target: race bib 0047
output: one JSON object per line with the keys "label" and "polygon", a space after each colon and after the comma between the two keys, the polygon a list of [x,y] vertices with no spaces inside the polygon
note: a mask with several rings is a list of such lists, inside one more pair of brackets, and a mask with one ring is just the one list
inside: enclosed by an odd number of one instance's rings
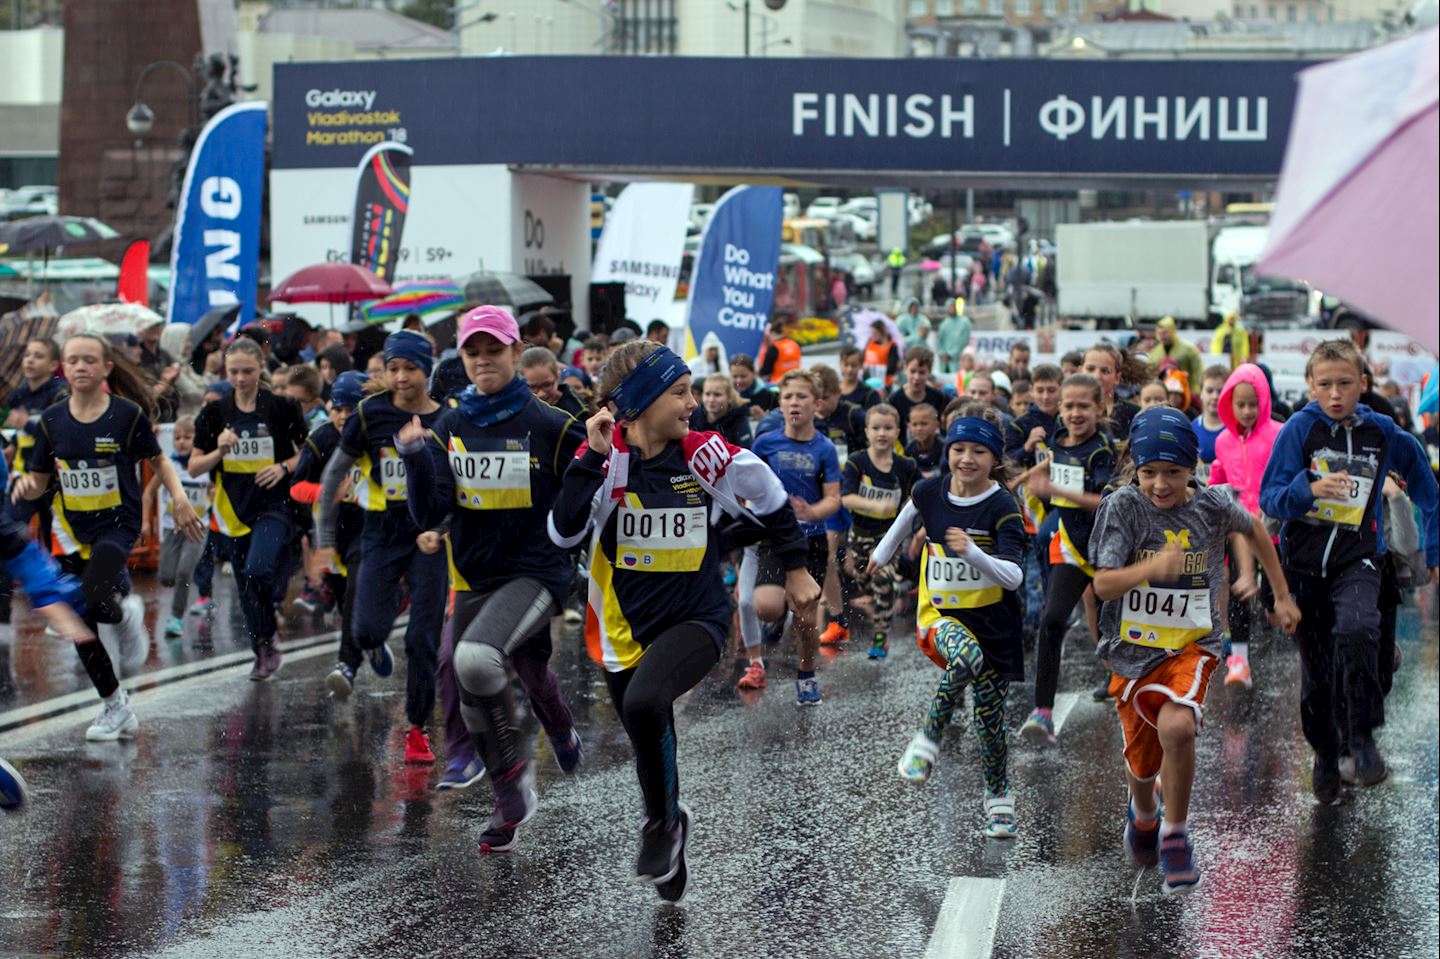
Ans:
{"label": "race bib 0047", "polygon": [[1209,588],[1183,589],[1141,586],[1130,590],[1122,597],[1121,636],[1124,641],[1138,645],[1177,651],[1208,635],[1212,629]]}

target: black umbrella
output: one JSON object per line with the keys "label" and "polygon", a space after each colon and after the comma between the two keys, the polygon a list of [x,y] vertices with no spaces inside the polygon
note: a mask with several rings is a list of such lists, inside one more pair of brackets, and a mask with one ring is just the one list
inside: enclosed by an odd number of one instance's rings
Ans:
{"label": "black umbrella", "polygon": [[70,245],[100,242],[117,238],[118,232],[95,218],[58,215],[45,215],[0,224],[0,255],[46,251]]}
{"label": "black umbrella", "polygon": [[468,277],[462,284],[463,297],[467,304],[521,307],[535,307],[553,304],[555,298],[538,284],[522,275],[505,272],[478,272]]}
{"label": "black umbrella", "polygon": [[209,351],[203,348],[216,329],[228,329],[238,316],[240,304],[209,311],[193,324],[190,335],[191,351],[190,362],[198,374],[204,370],[204,359]]}

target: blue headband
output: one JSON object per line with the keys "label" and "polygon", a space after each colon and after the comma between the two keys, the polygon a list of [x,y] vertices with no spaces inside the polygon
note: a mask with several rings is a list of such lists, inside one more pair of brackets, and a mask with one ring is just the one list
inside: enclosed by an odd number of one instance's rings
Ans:
{"label": "blue headband", "polygon": [[1166,462],[1194,469],[1198,459],[1198,440],[1190,420],[1182,412],[1167,406],[1156,406],[1137,414],[1132,421],[1130,431],[1130,451],[1136,467],[1155,462]]}
{"label": "blue headband", "polygon": [[689,366],[669,349],[662,346],[646,356],[635,369],[631,371],[609,395],[609,401],[615,404],[617,411],[617,419],[622,422],[633,422],[660,396],[683,375],[690,374]]}
{"label": "blue headband", "polygon": [[402,359],[412,363],[421,369],[428,377],[434,366],[434,357],[430,342],[423,337],[408,331],[401,331],[387,336],[384,346],[384,358],[387,363],[393,359]]}
{"label": "blue headband", "polygon": [[209,385],[206,392],[213,392],[222,398],[227,397],[233,393],[233,385],[226,380],[219,380]]}
{"label": "blue headband", "polygon": [[947,430],[945,447],[948,455],[949,447],[955,443],[964,442],[979,444],[990,450],[997,459],[1003,459],[1003,441],[998,428],[987,420],[977,417],[962,417],[955,420]]}
{"label": "blue headband", "polygon": [[368,379],[365,374],[357,371],[348,371],[338,375],[332,384],[331,393],[331,403],[333,407],[353,409],[358,405],[363,396],[364,386]]}

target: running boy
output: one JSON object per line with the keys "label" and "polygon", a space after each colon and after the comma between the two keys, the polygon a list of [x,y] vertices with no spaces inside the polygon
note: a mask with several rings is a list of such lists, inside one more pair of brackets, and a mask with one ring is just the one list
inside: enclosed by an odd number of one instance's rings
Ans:
{"label": "running boy", "polygon": [[[1301,614],[1293,603],[1271,539],[1258,518],[1250,515],[1228,490],[1195,488],[1190,483],[1197,460],[1197,441],[1188,417],[1168,405],[1143,411],[1134,418],[1129,435],[1135,475],[1101,501],[1092,538],[1096,596],[1103,601],[1099,652],[1111,668],[1111,690],[1122,725],[1129,800],[1124,838],[1128,855],[1139,868],[1161,865],[1167,895],[1197,887],[1201,879],[1186,826],[1195,770],[1195,740],[1202,725],[1205,695],[1223,646],[1217,611],[1223,585],[1221,570],[1227,534],[1244,534],[1276,587],[1275,617],[1286,632],[1293,632]],[[1156,776],[1162,777],[1163,823],[1156,802]]]}
{"label": "running boy", "polygon": [[[158,502],[153,523],[160,539],[159,576],[162,586],[173,587],[170,616],[166,620],[165,635],[171,637],[183,635],[183,618],[187,607],[191,578],[205,546],[205,540],[194,541],[178,528],[175,519],[175,503],[157,473],[146,487],[145,496],[147,502]],[[174,449],[170,456],[190,504],[196,515],[205,520],[208,516],[210,497],[208,476],[190,477],[187,468],[196,433],[194,417],[184,416],[176,420],[173,436]]]}
{"label": "running boy", "polygon": [[905,447],[905,455],[915,461],[920,478],[932,478],[941,474],[944,447],[938,434],[940,429],[938,407],[924,402],[911,409],[908,418],[910,441]]}
{"label": "running boy", "polygon": [[1373,730],[1384,722],[1378,658],[1380,638],[1380,574],[1377,557],[1384,549],[1377,513],[1385,475],[1393,470],[1406,478],[1408,494],[1422,511],[1426,559],[1432,583],[1440,580],[1440,539],[1437,535],[1437,482],[1416,443],[1401,433],[1392,420],[1359,403],[1364,381],[1364,362],[1357,348],[1347,339],[1319,343],[1307,361],[1306,380],[1314,399],[1285,423],[1275,441],[1262,481],[1259,504],[1267,515],[1282,521],[1281,550],[1286,574],[1305,618],[1299,636],[1301,655],[1301,727],[1314,752],[1312,790],[1321,803],[1335,803],[1340,795],[1339,754],[1347,744],[1355,760],[1357,781],[1366,787],[1380,783],[1389,773],[1373,739]]}
{"label": "running boy", "polygon": [[[790,496],[790,503],[807,541],[807,569],[816,583],[823,583],[830,560],[824,521],[840,507],[840,466],[834,444],[815,429],[815,414],[821,390],[814,375],[809,370],[796,370],[786,374],[780,382],[780,408],[784,417],[784,428],[758,436],[751,449],[776,473]],[[780,555],[770,548],[761,550],[754,602],[759,619],[772,623],[783,622],[786,612],[785,570]],[[821,701],[819,685],[814,673],[819,630],[814,618],[797,610],[794,624],[799,660],[796,684],[797,706],[817,706]]]}
{"label": "running boy", "polygon": [[1218,364],[1206,368],[1203,375],[1200,398],[1203,412],[1191,422],[1198,441],[1198,462],[1195,479],[1202,485],[1209,485],[1212,465],[1216,457],[1216,440],[1219,434],[1225,430],[1225,426],[1218,413],[1220,396],[1229,376],[1229,367]]}

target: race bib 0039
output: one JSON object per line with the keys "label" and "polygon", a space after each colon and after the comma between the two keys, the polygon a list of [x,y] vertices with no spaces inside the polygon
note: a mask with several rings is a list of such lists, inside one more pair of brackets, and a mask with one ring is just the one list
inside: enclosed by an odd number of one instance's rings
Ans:
{"label": "race bib 0039", "polygon": [[274,439],[268,435],[246,436],[240,437],[223,456],[221,469],[225,472],[254,474],[275,463],[274,452]]}

